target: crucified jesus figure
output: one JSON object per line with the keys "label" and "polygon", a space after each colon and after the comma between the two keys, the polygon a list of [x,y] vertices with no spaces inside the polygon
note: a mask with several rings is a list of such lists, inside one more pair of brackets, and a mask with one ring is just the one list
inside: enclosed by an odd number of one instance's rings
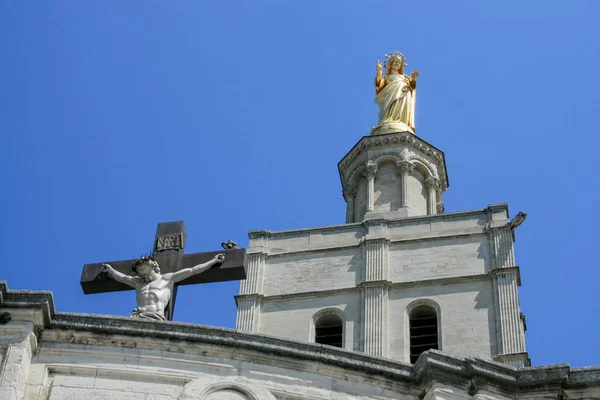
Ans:
{"label": "crucified jesus figure", "polygon": [[103,264],[103,272],[105,272],[113,279],[132,287],[136,290],[137,300],[137,308],[133,310],[131,317],[134,318],[158,320],[166,320],[164,311],[171,298],[175,283],[179,282],[192,276],[204,272],[212,267],[212,266],[223,262],[226,257],[222,254],[218,254],[211,260],[205,263],[197,265],[191,268],[186,268],[173,273],[161,274],[158,262],[156,262],[152,256],[144,256],[133,262],[132,269],[137,276],[129,276],[115,270],[108,264]]}

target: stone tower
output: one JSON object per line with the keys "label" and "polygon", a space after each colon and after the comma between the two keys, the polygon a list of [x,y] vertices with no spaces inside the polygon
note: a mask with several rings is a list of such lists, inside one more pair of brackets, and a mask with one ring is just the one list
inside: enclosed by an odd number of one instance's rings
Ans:
{"label": "stone tower", "polygon": [[367,219],[392,217],[393,218],[415,216],[432,215],[443,212],[442,192],[448,188],[448,180],[443,152],[411,133],[405,131],[372,136],[363,137],[345,157],[338,164],[344,197],[347,203],[346,223],[358,222]]}
{"label": "stone tower", "polygon": [[[346,224],[284,231],[249,231],[249,269],[236,298],[238,308],[237,329],[341,347],[406,362],[414,362],[421,352],[433,348],[454,355],[495,360],[517,367],[530,365],[524,339],[525,321],[520,311],[517,288],[520,284],[519,269],[515,264],[513,245],[515,228],[523,221],[525,214],[520,213],[511,221],[507,204],[495,204],[479,210],[445,213],[442,194],[449,186],[444,153],[414,134],[414,119],[401,119],[414,113],[414,103],[406,101],[400,105],[408,110],[389,109],[380,109],[380,124],[358,142],[338,164],[344,198],[347,204]],[[392,76],[387,84],[376,81],[380,106],[390,104],[379,97],[386,95],[402,96],[416,89],[416,74]],[[394,82],[399,82],[410,89],[392,91]],[[397,52],[386,65],[388,71],[394,58],[400,59]],[[391,115],[399,115],[400,120],[385,120]]]}

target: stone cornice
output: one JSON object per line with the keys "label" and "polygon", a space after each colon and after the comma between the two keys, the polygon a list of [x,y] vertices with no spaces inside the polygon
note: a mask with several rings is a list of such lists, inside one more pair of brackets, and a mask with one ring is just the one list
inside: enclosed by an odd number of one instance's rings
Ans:
{"label": "stone cornice", "polygon": [[[442,221],[452,219],[458,217],[463,217],[474,216],[482,214],[487,214],[491,206],[481,209],[463,211],[447,212],[443,214],[428,215],[396,218],[382,218],[378,220],[372,220],[354,223],[342,224],[325,226],[308,228],[302,228],[287,230],[276,231],[264,230],[251,230],[247,233],[251,239],[263,237],[275,238],[282,236],[293,234],[308,234],[312,232],[326,232],[338,230],[350,230],[354,229],[359,230],[365,226],[365,224],[370,224],[374,221],[383,221],[389,224],[399,223],[406,225],[413,223],[417,224],[426,220],[438,220]],[[492,206],[508,210],[508,205],[505,203],[494,205]],[[504,225],[508,220],[501,223]]]}
{"label": "stone cornice", "polygon": [[[600,388],[600,367],[578,368],[572,369],[567,365],[554,365],[516,369],[488,360],[456,357],[434,350],[429,350],[421,355],[414,366],[357,352],[317,344],[294,341],[260,334],[255,334],[228,329],[165,321],[144,321],[121,317],[55,312],[52,294],[48,292],[16,291],[7,289],[6,282],[0,280],[0,310],[17,313],[25,308],[43,314],[43,325],[36,328],[36,333],[41,343],[45,341],[64,342],[70,345],[87,344],[91,335],[97,345],[115,347],[132,345],[128,341],[138,345],[137,350],[150,349],[163,346],[168,349],[173,340],[209,346],[217,353],[234,360],[247,359],[256,353],[262,356],[254,358],[256,363],[267,362],[282,358],[289,360],[288,368],[292,368],[301,360],[315,363],[314,371],[339,370],[345,373],[391,382],[411,393],[425,393],[435,384],[447,384],[476,393],[479,387],[491,388],[509,394],[530,395],[539,390],[560,390],[566,392]],[[49,330],[49,335],[40,336],[43,330]],[[129,340],[111,340],[116,336]]]}
{"label": "stone cornice", "polygon": [[415,135],[407,132],[396,132],[392,133],[373,136],[363,136],[357,143],[342,159],[338,164],[338,169],[343,187],[347,178],[344,174],[356,161],[361,159],[362,154],[370,150],[383,149],[399,146],[406,146],[421,154],[425,157],[434,160],[437,165],[440,175],[442,190],[446,190],[449,186],[449,182],[447,173],[444,153],[429,143]]}

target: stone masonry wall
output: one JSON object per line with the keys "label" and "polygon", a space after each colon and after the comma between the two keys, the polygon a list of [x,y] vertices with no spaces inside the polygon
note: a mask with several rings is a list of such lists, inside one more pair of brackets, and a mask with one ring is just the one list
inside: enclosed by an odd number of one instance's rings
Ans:
{"label": "stone masonry wall", "polygon": [[302,297],[268,301],[262,303],[259,331],[265,333],[283,338],[307,342],[314,341],[314,333],[313,318],[319,311],[335,309],[340,311],[344,316],[344,348],[352,350],[359,350],[360,337],[361,333],[360,327],[361,313],[360,292],[344,293],[332,294],[328,296]]}
{"label": "stone masonry wall", "polygon": [[390,269],[390,278],[392,282],[408,282],[451,277],[484,274],[490,270],[490,256],[489,241],[486,235],[478,235],[470,236],[411,242],[397,242],[390,245],[389,265]]}
{"label": "stone masonry wall", "polygon": [[268,296],[347,288],[355,286],[360,280],[362,257],[361,249],[357,247],[318,252],[302,253],[268,258],[265,267],[265,276],[263,286],[263,295]]}
{"label": "stone masonry wall", "polygon": [[495,353],[495,340],[492,284],[487,280],[476,280],[468,282],[458,282],[453,284],[408,286],[389,289],[389,316],[390,358],[402,361],[409,362],[409,329],[407,308],[416,302],[425,301],[429,304],[434,303],[439,307],[439,319],[441,323],[440,336],[441,350],[449,354],[465,357],[478,357],[490,360]]}
{"label": "stone masonry wall", "polygon": [[[407,308],[414,301],[436,302],[441,311],[441,345],[443,350],[459,356],[473,356],[492,359],[503,352],[499,347],[501,331],[496,321],[498,312],[494,297],[493,274],[495,251],[491,246],[490,226],[503,226],[509,221],[506,206],[500,205],[479,211],[385,220],[376,220],[344,225],[279,232],[259,231],[251,234],[249,253],[260,252],[264,260],[261,290],[255,294],[245,291],[239,301],[256,297],[257,317],[251,331],[304,341],[312,340],[311,324],[315,313],[329,308],[340,309],[345,315],[345,349],[363,350],[366,339],[371,347],[374,339],[382,347],[381,354],[404,362],[409,362]],[[377,300],[378,308],[370,311],[387,317],[382,326],[381,339],[365,337],[365,289],[379,286],[382,298]],[[375,277],[368,274],[366,256],[367,243],[372,248],[370,257],[381,264]],[[512,249],[512,241],[504,244]],[[510,309],[518,310],[518,302]]]}

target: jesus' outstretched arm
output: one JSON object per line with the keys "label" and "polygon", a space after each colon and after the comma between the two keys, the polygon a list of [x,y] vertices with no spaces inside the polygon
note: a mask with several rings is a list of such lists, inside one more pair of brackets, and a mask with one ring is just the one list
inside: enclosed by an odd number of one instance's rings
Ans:
{"label": "jesus' outstretched arm", "polygon": [[103,272],[107,273],[111,278],[119,282],[135,288],[137,282],[137,278],[123,274],[120,272],[115,270],[108,264],[102,264],[103,268]]}
{"label": "jesus' outstretched arm", "polygon": [[174,282],[178,282],[188,278],[188,277],[202,273],[209,269],[214,265],[223,262],[226,257],[222,254],[218,254],[211,260],[205,263],[197,265],[191,268],[186,268],[170,274],[163,275],[164,278],[173,280]]}

